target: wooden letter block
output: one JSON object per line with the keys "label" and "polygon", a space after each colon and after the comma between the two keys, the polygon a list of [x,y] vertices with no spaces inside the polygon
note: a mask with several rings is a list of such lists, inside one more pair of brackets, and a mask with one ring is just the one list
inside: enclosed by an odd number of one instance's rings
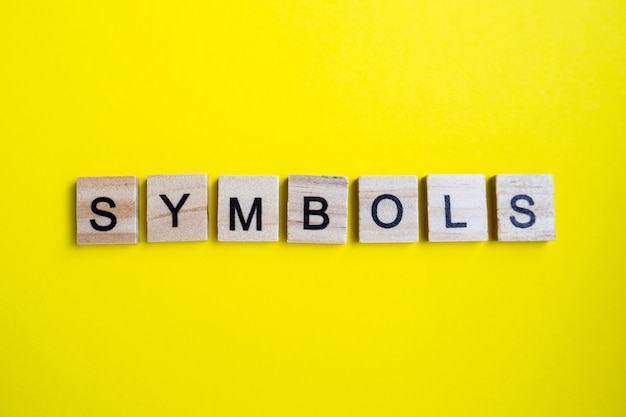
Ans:
{"label": "wooden letter block", "polygon": [[426,180],[427,184],[427,195],[429,240],[435,242],[462,241],[488,241],[488,222],[486,202],[486,186],[485,177],[479,173],[471,175],[428,175]]}
{"label": "wooden letter block", "polygon": [[418,184],[416,176],[360,176],[358,182],[359,204],[359,241],[369,243],[418,242]]}
{"label": "wooden letter block", "polygon": [[348,193],[348,178],[341,176],[323,176],[289,175],[288,180],[288,242],[307,243],[327,243],[342,244],[347,242]]}
{"label": "wooden letter block", "polygon": [[278,242],[279,220],[279,182],[277,176],[220,176],[218,187],[218,241]]}
{"label": "wooden letter block", "polygon": [[147,176],[147,236],[148,242],[170,242],[193,241],[204,241],[208,239],[208,216],[207,212],[208,198],[208,183],[206,174],[185,174],[181,175],[161,175]]}
{"label": "wooden letter block", "polygon": [[136,176],[112,176],[108,177],[77,177],[76,190],[77,244],[81,245],[96,244],[130,244],[138,242],[138,226],[137,199],[138,181]]}
{"label": "wooden letter block", "polygon": [[496,175],[497,216],[499,241],[548,241],[556,239],[555,228],[554,193],[553,177],[549,174],[527,175],[505,175]]}

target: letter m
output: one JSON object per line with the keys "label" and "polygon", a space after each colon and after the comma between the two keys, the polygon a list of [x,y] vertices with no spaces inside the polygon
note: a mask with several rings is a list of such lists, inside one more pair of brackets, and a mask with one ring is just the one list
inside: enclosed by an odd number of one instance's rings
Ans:
{"label": "letter m", "polygon": [[235,214],[238,217],[244,231],[248,231],[256,212],[256,231],[262,231],[262,199],[258,197],[254,199],[253,203],[247,218],[245,219],[237,197],[230,197],[230,217],[229,228],[232,232],[236,229],[235,224]]}

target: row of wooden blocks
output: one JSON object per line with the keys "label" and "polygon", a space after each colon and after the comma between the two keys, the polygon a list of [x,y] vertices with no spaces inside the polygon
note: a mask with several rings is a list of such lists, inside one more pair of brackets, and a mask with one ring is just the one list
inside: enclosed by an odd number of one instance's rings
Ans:
{"label": "row of wooden blocks", "polygon": [[[76,195],[77,244],[138,243],[138,178],[133,176],[77,177]],[[154,242],[204,241],[208,239],[208,181],[206,173],[183,175],[156,175],[147,177],[147,241]],[[287,225],[287,241],[303,243],[347,243],[348,178],[343,176],[289,175],[288,180]],[[219,241],[271,242],[279,239],[279,178],[275,176],[220,176],[218,180],[217,236]],[[487,194],[485,176],[478,174],[461,175],[428,175],[426,179],[428,239],[433,242],[456,241],[488,241]],[[359,222],[359,241],[371,243],[416,242],[419,237],[418,204],[418,180],[416,176],[360,176],[358,180]],[[513,175],[508,174],[495,176],[497,219],[497,236],[499,241],[546,241],[555,239],[554,186],[551,174],[533,174]]]}

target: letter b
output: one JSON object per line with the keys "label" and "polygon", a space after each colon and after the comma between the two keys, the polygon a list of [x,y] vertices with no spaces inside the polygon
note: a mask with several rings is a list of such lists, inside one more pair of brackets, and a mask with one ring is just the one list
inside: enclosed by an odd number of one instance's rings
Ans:
{"label": "letter b", "polygon": [[[321,197],[308,197],[304,196],[304,214],[303,225],[304,229],[309,230],[322,230],[326,228],[329,224],[329,218],[326,212],[328,205],[327,200]],[[318,216],[322,217],[322,223],[318,224],[310,224],[310,216],[312,215]],[[310,206],[311,202],[321,203],[321,209],[311,209]]]}

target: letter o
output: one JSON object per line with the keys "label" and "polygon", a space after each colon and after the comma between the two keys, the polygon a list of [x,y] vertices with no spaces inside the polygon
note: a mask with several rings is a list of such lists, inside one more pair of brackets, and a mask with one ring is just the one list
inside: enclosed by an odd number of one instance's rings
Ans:
{"label": "letter o", "polygon": [[[396,226],[401,222],[403,214],[403,208],[402,204],[399,199],[395,196],[390,194],[382,194],[374,199],[371,210],[372,217],[375,223],[379,226],[387,229],[392,228]],[[390,200],[394,202],[398,211],[394,220],[388,223],[382,222],[378,216],[378,207],[379,203],[384,200]]]}

